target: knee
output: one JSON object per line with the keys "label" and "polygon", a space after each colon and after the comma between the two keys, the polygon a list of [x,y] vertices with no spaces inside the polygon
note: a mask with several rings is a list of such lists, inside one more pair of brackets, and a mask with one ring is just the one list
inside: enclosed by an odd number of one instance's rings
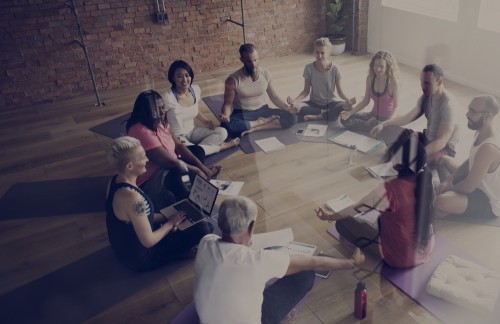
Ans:
{"label": "knee", "polygon": [[228,131],[225,128],[221,127],[217,127],[213,130],[216,132],[217,136],[219,136],[224,140],[226,139],[228,135]]}
{"label": "knee", "polygon": [[300,286],[304,292],[310,291],[313,287],[315,282],[316,275],[315,277],[315,272],[311,270],[307,271],[304,271],[297,274],[300,284]]}

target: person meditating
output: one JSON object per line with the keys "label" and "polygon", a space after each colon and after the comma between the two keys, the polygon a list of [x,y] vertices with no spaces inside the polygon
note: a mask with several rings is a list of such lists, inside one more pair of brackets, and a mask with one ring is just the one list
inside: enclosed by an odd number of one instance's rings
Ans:
{"label": "person meditating", "polygon": [[132,270],[145,271],[157,268],[167,263],[183,257],[193,257],[195,252],[191,249],[196,246],[202,237],[212,232],[212,226],[207,222],[201,222],[183,231],[176,231],[176,226],[184,220],[186,214],[179,212],[168,220],[163,215],[154,212],[153,204],[147,195],[137,186],[136,181],[138,177],[146,172],[147,156],[139,141],[134,138],[126,136],[113,140],[107,151],[107,157],[111,165],[115,167],[118,173],[111,180],[107,190],[106,209],[106,225],[110,244],[119,261]]}
{"label": "person meditating", "polygon": [[[182,60],[176,60],[170,66],[168,72],[168,79],[171,84],[171,88],[165,93],[164,97],[167,114],[167,118],[175,135],[179,137],[180,141],[187,146],[195,144],[203,148],[205,155],[211,155],[238,145],[239,137],[226,142],[225,141],[228,135],[226,129],[219,127],[215,127],[214,123],[200,112],[198,107],[201,97],[201,88],[197,85],[193,85],[194,73],[190,65],[186,62]],[[195,119],[199,121],[204,127],[196,126]]]}
{"label": "person meditating", "polygon": [[[195,263],[194,300],[196,309],[202,323],[208,324],[239,323],[279,323],[284,319],[289,320],[294,314],[293,308],[313,286],[315,275],[311,270],[329,270],[352,269],[365,261],[364,254],[357,248],[350,259],[338,259],[330,257],[291,255],[275,250],[255,250],[250,247],[258,212],[256,204],[248,198],[240,196],[234,196],[226,199],[220,206],[218,224],[222,232],[222,236],[212,235],[205,236],[200,243]],[[281,278],[270,285],[266,287],[266,283],[272,278]]]}
{"label": "person meditating", "polygon": [[[240,46],[239,50],[240,56],[240,60],[244,66],[229,76],[225,82],[224,102],[221,111],[220,119],[222,126],[226,128],[232,137],[239,137],[252,132],[266,129],[289,128],[297,122],[297,117],[294,115],[299,111],[291,107],[278,96],[273,86],[270,72],[266,69],[259,67],[259,57],[256,45],[247,43]],[[266,92],[273,104],[277,106],[279,109],[269,107],[266,101]]]}
{"label": "person meditating", "polygon": [[127,134],[138,139],[145,150],[148,160],[145,173],[138,175],[137,183],[141,188],[152,200],[155,206],[159,210],[179,200],[186,198],[190,193],[182,179],[182,175],[188,174],[192,182],[196,173],[207,180],[220,173],[221,167],[217,165],[210,167],[204,165],[205,154],[203,149],[196,145],[185,146],[172,132],[166,116],[165,105],[161,95],[153,90],[147,90],[140,93],[136,99],[132,113],[126,124]]}
{"label": "person meditating", "polygon": [[[416,136],[409,131],[404,131],[399,138],[388,150],[385,157],[386,161],[392,160],[395,168],[398,172],[397,178],[389,180],[379,186],[366,196],[362,198],[355,208],[348,208],[338,213],[327,214],[321,207],[314,211],[321,220],[336,221],[336,228],[341,237],[341,241],[347,241],[347,245],[353,244],[359,247],[367,247],[373,243],[378,244],[378,251],[387,265],[400,268],[410,267],[427,262],[433,250],[434,244],[434,233],[432,223],[432,207],[433,197],[432,174],[425,164],[425,149]],[[360,217],[351,217],[359,206],[367,206],[381,211],[377,224],[374,227]]]}
{"label": "person meditating", "polygon": [[[395,113],[397,109],[399,89],[398,82],[399,69],[395,58],[389,52],[383,51],[378,51],[372,58],[369,65],[369,71],[366,82],[365,94],[363,100],[350,111],[341,111],[341,124],[349,130],[359,132],[370,132],[372,128],[379,124],[380,122],[389,120]],[[372,99],[374,103],[371,112],[360,113],[370,102]]]}
{"label": "person meditating", "polygon": [[[286,99],[288,104],[299,109],[299,119],[304,121],[325,119],[329,121],[336,121],[341,112],[352,109],[352,105],[356,102],[355,98],[348,99],[348,96],[344,93],[341,80],[342,76],[338,67],[333,62],[328,59],[330,51],[332,45],[327,37],[316,39],[314,46],[315,61],[305,66],[303,75],[304,79],[304,87],[301,93],[293,100],[289,97]],[[310,95],[309,101],[304,102],[300,101]],[[339,97],[344,100],[339,100],[335,93],[336,90]]]}

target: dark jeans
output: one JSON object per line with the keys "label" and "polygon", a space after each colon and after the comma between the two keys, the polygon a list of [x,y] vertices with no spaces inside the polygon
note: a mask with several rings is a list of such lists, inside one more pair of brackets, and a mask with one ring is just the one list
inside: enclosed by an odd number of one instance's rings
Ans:
{"label": "dark jeans", "polygon": [[262,324],[273,323],[279,323],[299,302],[305,295],[309,291],[312,289],[315,279],[315,275],[313,271],[306,271],[286,276],[278,280],[264,290],[264,294],[262,308]]}
{"label": "dark jeans", "polygon": [[227,129],[228,133],[233,137],[239,137],[241,133],[250,129],[250,121],[254,121],[261,117],[267,118],[273,116],[279,116],[281,128],[285,129],[290,127],[297,123],[297,116],[291,114],[283,110],[279,109],[273,109],[268,107],[270,106],[266,105],[254,111],[238,109],[234,109],[231,115],[229,123],[223,123],[222,126]]}
{"label": "dark jeans", "polygon": [[360,132],[365,133],[370,132],[372,128],[379,124],[382,120],[383,121],[387,120],[387,118],[377,118],[370,112],[366,113],[357,113],[353,115],[347,120],[341,120],[342,125],[349,130],[356,132]]}

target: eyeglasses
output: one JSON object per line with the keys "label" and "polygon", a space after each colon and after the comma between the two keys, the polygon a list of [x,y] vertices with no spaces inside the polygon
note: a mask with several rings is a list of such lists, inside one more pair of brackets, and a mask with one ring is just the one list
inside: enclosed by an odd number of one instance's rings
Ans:
{"label": "eyeglasses", "polygon": [[484,113],[488,113],[488,111],[480,111],[476,110],[471,107],[468,108],[468,113],[475,114]]}

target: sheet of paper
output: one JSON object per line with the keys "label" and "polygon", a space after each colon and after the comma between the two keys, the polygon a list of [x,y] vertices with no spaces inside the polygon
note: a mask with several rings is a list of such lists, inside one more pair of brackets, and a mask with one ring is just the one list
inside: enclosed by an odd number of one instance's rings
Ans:
{"label": "sheet of paper", "polygon": [[245,182],[242,182],[234,181],[213,179],[209,181],[219,189],[219,194],[222,195],[238,195],[244,183]]}
{"label": "sheet of paper", "polygon": [[369,211],[355,216],[357,218],[364,221],[374,228],[378,228],[378,221],[377,223],[378,218],[380,215],[380,211],[374,209]]}
{"label": "sheet of paper", "polygon": [[269,153],[284,149],[285,145],[280,142],[276,137],[271,137],[267,138],[258,140],[255,140],[255,142],[265,153]]}
{"label": "sheet of paper", "polygon": [[305,130],[303,134],[303,136],[318,137],[323,137],[327,131],[328,125],[314,124],[309,124]]}
{"label": "sheet of paper", "polygon": [[291,241],[286,245],[275,250],[283,252],[289,255],[296,255],[300,254],[313,256],[317,246],[309,244],[295,241]]}
{"label": "sheet of paper", "polygon": [[333,136],[328,139],[335,143],[345,146],[356,145],[358,151],[366,153],[370,152],[383,143],[378,140],[359,134],[349,131],[344,131],[341,133]]}
{"label": "sheet of paper", "polygon": [[291,228],[286,228],[281,230],[271,232],[254,234],[252,237],[252,243],[251,247],[256,250],[272,247],[280,247],[284,246],[293,240],[293,233]]}
{"label": "sheet of paper", "polygon": [[334,212],[338,212],[354,204],[354,200],[347,195],[342,195],[334,199],[330,200],[325,203],[328,208]]}

